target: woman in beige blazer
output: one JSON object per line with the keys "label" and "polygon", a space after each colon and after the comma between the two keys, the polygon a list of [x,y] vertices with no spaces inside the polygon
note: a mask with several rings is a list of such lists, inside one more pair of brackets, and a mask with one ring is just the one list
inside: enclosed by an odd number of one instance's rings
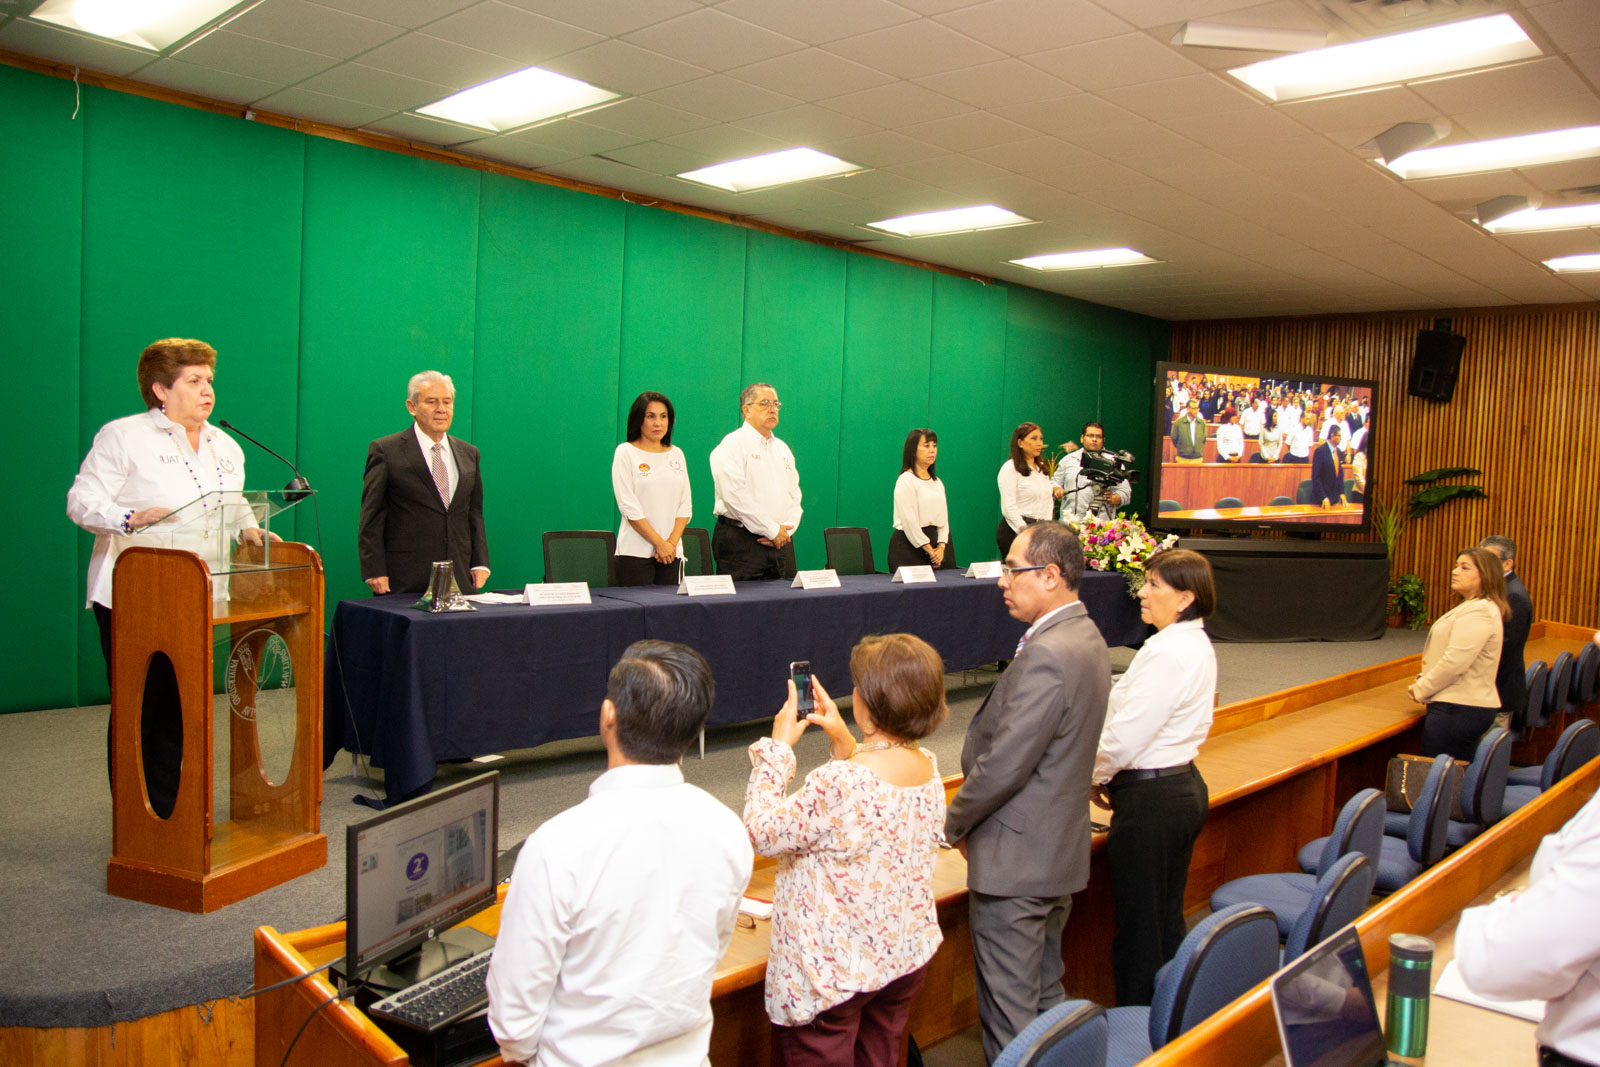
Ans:
{"label": "woman in beige blazer", "polygon": [[1492,552],[1474,547],[1459,554],[1451,575],[1451,588],[1464,601],[1438,619],[1430,629],[1422,656],[1421,671],[1408,691],[1413,699],[1426,705],[1420,753],[1428,758],[1444,752],[1459,760],[1472,760],[1479,737],[1491,726],[1500,704],[1495,685],[1505,619],[1510,618],[1502,569]]}

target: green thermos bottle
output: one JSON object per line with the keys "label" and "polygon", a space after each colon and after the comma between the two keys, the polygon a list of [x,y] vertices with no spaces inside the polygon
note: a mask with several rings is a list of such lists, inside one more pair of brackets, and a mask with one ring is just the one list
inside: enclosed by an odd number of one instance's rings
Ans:
{"label": "green thermos bottle", "polygon": [[1428,938],[1411,934],[1394,934],[1389,937],[1390,957],[1387,988],[1386,1043],[1389,1051],[1399,1056],[1418,1057],[1425,1055],[1427,1044],[1432,963],[1435,949],[1434,943]]}

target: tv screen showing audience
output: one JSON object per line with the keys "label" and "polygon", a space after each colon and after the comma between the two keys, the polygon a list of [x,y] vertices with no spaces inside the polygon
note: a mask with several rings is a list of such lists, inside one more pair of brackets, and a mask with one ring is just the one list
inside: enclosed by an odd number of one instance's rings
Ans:
{"label": "tv screen showing audience", "polygon": [[1364,530],[1368,525],[1368,475],[1374,443],[1375,382],[1164,362],[1157,365],[1151,460],[1155,526],[1172,529],[1261,528],[1311,532]]}

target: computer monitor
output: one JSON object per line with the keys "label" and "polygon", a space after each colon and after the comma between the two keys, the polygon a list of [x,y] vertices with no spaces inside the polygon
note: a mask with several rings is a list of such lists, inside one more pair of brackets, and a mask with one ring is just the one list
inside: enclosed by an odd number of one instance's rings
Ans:
{"label": "computer monitor", "polygon": [[1395,1062],[1388,1058],[1360,939],[1352,924],[1316,946],[1271,979],[1271,995],[1286,1067],[1381,1067]]}
{"label": "computer monitor", "polygon": [[[436,936],[497,901],[498,773],[490,772],[395,806],[347,827],[346,956],[341,972],[350,981],[372,978],[376,968],[387,964],[388,980],[376,984],[392,986],[410,984],[492,943],[486,937],[468,938],[455,953]],[[432,946],[436,951],[422,954],[423,946]]]}

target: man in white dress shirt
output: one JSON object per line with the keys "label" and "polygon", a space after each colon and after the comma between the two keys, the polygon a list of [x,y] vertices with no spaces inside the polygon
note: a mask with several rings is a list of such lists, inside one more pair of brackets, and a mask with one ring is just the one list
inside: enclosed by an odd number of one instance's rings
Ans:
{"label": "man in white dress shirt", "polygon": [[698,653],[682,644],[643,640],[629,647],[611,673],[599,721],[609,769],[591,784],[587,800],[547,821],[529,837],[518,859],[504,904],[487,982],[489,1023],[506,1060],[548,1067],[591,1067],[598,1064],[707,1066],[712,1022],[710,999],[714,972],[727,949],[754,860],[749,836],[737,814],[702,790],[685,782],[678,763],[704,724],[715,690],[708,665]]}
{"label": "man in white dress shirt", "polygon": [[742,424],[723,439],[710,455],[716,522],[713,534],[713,553],[718,574],[730,574],[735,581],[794,578],[797,568],[792,537],[802,517],[800,482],[793,453],[773,432],[779,421],[781,404],[773,387],[765,382],[748,385],[740,394]]}
{"label": "man in white dress shirt", "polygon": [[1066,494],[1061,498],[1060,519],[1064,522],[1081,521],[1092,513],[1097,517],[1108,519],[1114,517],[1118,509],[1126,505],[1131,496],[1131,486],[1126,478],[1096,494],[1096,484],[1081,476],[1082,462],[1085,453],[1097,453],[1104,450],[1105,432],[1102,424],[1092,421],[1084,425],[1080,436],[1082,447],[1072,451],[1062,459],[1051,479]]}

